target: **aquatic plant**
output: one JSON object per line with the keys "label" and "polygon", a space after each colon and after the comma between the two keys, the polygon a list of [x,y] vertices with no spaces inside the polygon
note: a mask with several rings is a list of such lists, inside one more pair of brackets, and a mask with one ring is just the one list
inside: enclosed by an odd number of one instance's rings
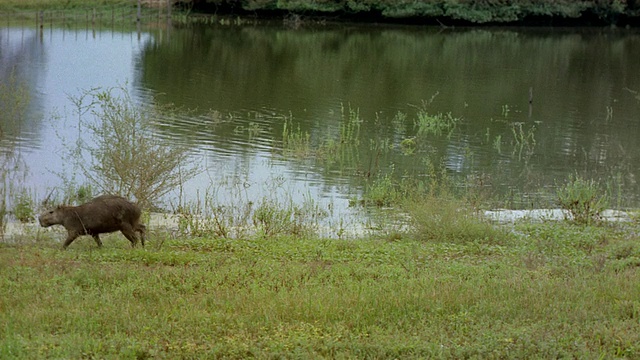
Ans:
{"label": "aquatic plant", "polygon": [[302,131],[299,123],[294,126],[292,115],[283,117],[282,146],[286,154],[295,156],[296,157],[305,157],[311,155],[312,151],[310,141],[310,135],[307,131]]}
{"label": "aquatic plant", "polygon": [[415,127],[417,130],[417,136],[421,136],[434,135],[439,136],[444,135],[449,136],[452,134],[460,120],[460,118],[454,117],[450,112],[445,114],[441,113],[433,114],[429,113],[426,109],[421,109],[416,113]]}
{"label": "aquatic plant", "polygon": [[524,127],[524,122],[514,122],[510,124],[511,129],[513,148],[513,155],[517,155],[520,160],[523,155],[528,156],[532,155],[534,151],[536,144],[535,136],[536,128],[535,124],[530,125],[527,130]]}
{"label": "aquatic plant", "polygon": [[178,230],[180,234],[189,237],[197,237],[208,236],[230,238],[241,238],[258,234],[262,236],[273,236],[288,235],[297,237],[314,235],[319,226],[321,221],[327,217],[328,210],[319,205],[311,195],[304,195],[302,202],[295,202],[288,191],[283,188],[284,184],[281,179],[268,179],[259,186],[268,188],[270,193],[281,192],[283,196],[264,196],[259,199],[249,197],[247,189],[252,186],[245,177],[230,176],[220,179],[203,193],[198,193],[197,198],[180,204],[172,210],[178,217]]}
{"label": "aquatic plant", "polygon": [[[251,215],[253,211],[253,202],[244,199],[236,198],[234,204],[222,204],[217,201],[217,195],[221,185],[214,189],[209,187],[204,194],[198,194],[197,199],[182,204],[172,211],[178,216],[178,230],[179,234],[189,237],[199,237],[208,236],[228,238],[238,238],[243,236],[250,231]],[[233,193],[233,189],[225,189],[229,191]]]}
{"label": "aquatic plant", "polygon": [[499,154],[501,153],[502,137],[501,135],[497,135],[494,139],[493,143],[493,147],[498,153]]}
{"label": "aquatic plant", "polygon": [[416,149],[416,143],[415,138],[411,137],[413,138],[407,138],[403,139],[400,143],[400,148],[403,154],[406,155],[412,155],[415,153]]}
{"label": "aquatic plant", "polygon": [[343,105],[345,104],[341,104],[341,113],[340,136],[339,140],[340,144],[348,144],[354,146],[358,146],[360,143],[360,126],[363,121],[360,117],[358,108],[352,108],[349,104],[347,108]]}
{"label": "aquatic plant", "polygon": [[363,195],[363,198],[361,202],[362,205],[372,205],[380,207],[394,205],[398,204],[402,197],[402,192],[398,189],[399,185],[392,177],[393,172],[380,175],[373,180],[367,187]]}
{"label": "aquatic plant", "polygon": [[584,224],[589,224],[595,221],[599,221],[602,213],[608,204],[609,198],[606,192],[600,188],[599,184],[593,179],[588,180],[576,174],[570,176],[569,180],[563,185],[558,186],[557,193],[557,199],[559,206],[563,209],[568,211],[571,216],[571,219],[577,223]]}

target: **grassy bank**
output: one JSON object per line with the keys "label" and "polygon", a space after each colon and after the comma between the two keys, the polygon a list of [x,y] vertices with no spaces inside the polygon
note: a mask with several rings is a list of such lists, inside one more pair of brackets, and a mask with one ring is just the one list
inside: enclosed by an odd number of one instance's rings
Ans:
{"label": "grassy bank", "polygon": [[604,358],[640,356],[640,291],[639,282],[640,246],[632,228],[576,226],[566,223],[518,225],[515,233],[500,233],[498,242],[479,237],[464,242],[418,241],[414,235],[404,234],[385,239],[367,239],[360,241],[255,237],[236,240],[216,238],[166,239],[157,234],[146,250],[129,248],[122,236],[107,238],[103,250],[96,250],[90,237],[79,240],[65,253],[49,238],[36,243],[0,244],[0,358],[248,358],[412,358],[425,357],[448,358]]}

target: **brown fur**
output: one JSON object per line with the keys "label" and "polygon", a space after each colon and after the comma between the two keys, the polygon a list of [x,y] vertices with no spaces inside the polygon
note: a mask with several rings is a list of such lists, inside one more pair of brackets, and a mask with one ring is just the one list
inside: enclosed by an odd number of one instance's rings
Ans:
{"label": "brown fur", "polygon": [[120,231],[135,247],[138,240],[138,234],[144,248],[146,227],[140,223],[141,210],[137,205],[120,196],[110,195],[101,195],[79,206],[61,206],[43,213],[38,217],[41,227],[48,227],[54,225],[63,225],[69,234],[63,246],[65,249],[78,237],[82,235],[91,235],[99,247],[103,246],[98,234]]}

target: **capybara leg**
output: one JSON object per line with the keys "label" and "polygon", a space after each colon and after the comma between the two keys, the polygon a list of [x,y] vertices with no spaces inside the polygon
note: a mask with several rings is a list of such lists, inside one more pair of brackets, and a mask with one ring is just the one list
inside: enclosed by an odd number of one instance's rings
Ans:
{"label": "capybara leg", "polygon": [[68,236],[64,244],[63,245],[63,249],[67,249],[67,247],[80,235],[73,231],[69,231],[68,234]]}
{"label": "capybara leg", "polygon": [[141,241],[142,247],[146,246],[145,245],[146,227],[146,226],[142,224],[138,224],[136,228],[136,230],[139,234],[139,237]]}
{"label": "capybara leg", "polygon": [[98,247],[102,247],[103,244],[102,243],[100,239],[98,234],[96,234],[92,235],[92,236],[96,243]]}
{"label": "capybara leg", "polygon": [[127,224],[122,227],[121,231],[124,236],[131,242],[132,247],[136,247],[135,246],[138,240],[135,232],[131,226]]}

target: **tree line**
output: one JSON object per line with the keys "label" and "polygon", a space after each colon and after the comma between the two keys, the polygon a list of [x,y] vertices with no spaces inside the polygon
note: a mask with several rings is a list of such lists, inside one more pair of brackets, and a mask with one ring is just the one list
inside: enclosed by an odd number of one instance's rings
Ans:
{"label": "tree line", "polygon": [[189,0],[180,3],[196,11],[213,12],[220,14],[232,14],[251,13],[260,16],[279,16],[283,15],[306,16],[324,16],[338,19],[392,22],[432,23],[444,25],[449,24],[512,24],[516,23],[550,25],[635,25],[640,19],[640,0],[460,0]]}

